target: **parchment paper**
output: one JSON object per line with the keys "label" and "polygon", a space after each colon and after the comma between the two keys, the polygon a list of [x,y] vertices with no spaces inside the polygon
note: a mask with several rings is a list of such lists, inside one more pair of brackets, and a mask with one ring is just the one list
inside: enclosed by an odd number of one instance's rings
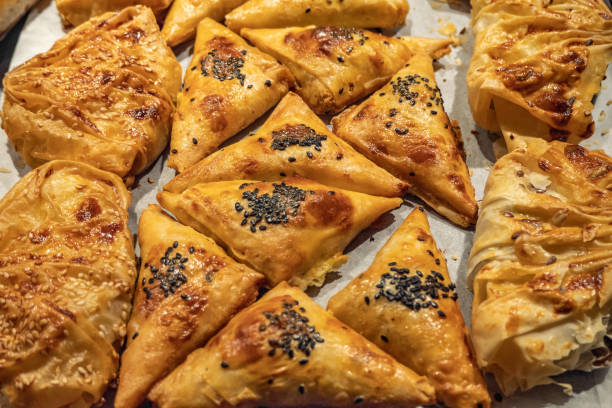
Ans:
{"label": "parchment paper", "polygon": [[[411,9],[405,26],[389,34],[442,37],[441,29],[451,22],[456,28],[458,37],[462,44],[454,48],[451,53],[438,62],[436,77],[445,101],[445,107],[450,117],[459,121],[465,143],[468,165],[472,172],[472,179],[478,200],[482,199],[484,185],[490,168],[495,159],[494,150],[496,135],[491,135],[475,126],[468,106],[465,76],[472,51],[472,39],[470,27],[470,11],[468,2],[448,4],[430,0],[410,0]],[[576,372],[563,375],[563,381],[574,385],[574,395],[569,397],[557,386],[543,386],[493,403],[499,407],[553,407],[612,408],[612,373],[608,374],[608,368],[589,373]],[[317,302],[325,307],[329,298],[348,283],[354,277],[368,267],[376,253],[419,201],[415,199],[380,220],[372,227],[360,234],[348,249],[350,260],[336,273],[331,274],[326,284],[319,290],[309,291]],[[450,275],[456,283],[463,315],[469,328],[472,295],[466,286],[467,261],[474,231],[460,229],[427,208],[433,234],[438,245],[446,254]],[[48,50],[56,40],[65,35],[53,1],[43,0],[31,13],[22,31],[10,65],[14,67],[41,52]],[[133,203],[130,209],[130,229],[136,234],[138,215],[147,205],[155,202],[155,195],[174,175],[174,170],[164,166],[168,154],[167,150],[138,181],[139,185],[132,191]],[[608,90],[606,84],[612,86],[612,68],[609,67],[602,91],[596,101],[593,116],[595,120],[595,134],[582,144],[589,149],[602,149],[612,155],[612,135],[605,134],[612,125],[612,115],[607,115],[607,101],[612,99],[612,89]],[[4,195],[29,169],[9,143],[4,131],[0,130],[0,184],[0,196]],[[192,43],[174,49],[184,70],[191,59]],[[261,125],[267,116],[266,115],[230,142],[238,140]],[[492,397],[498,390],[491,378],[487,378]]]}

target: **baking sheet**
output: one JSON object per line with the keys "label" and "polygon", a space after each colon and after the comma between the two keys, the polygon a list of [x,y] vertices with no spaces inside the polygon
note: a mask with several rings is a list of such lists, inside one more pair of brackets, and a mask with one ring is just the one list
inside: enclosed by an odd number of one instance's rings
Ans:
{"label": "baking sheet", "polygon": [[[452,31],[449,22],[455,26],[461,44],[438,62],[436,77],[445,101],[445,108],[451,118],[459,121],[464,137],[468,164],[478,200],[482,199],[484,185],[490,168],[494,161],[497,135],[490,134],[474,125],[468,105],[465,78],[472,50],[472,40],[470,26],[470,11],[468,2],[441,3],[434,0],[410,0],[411,9],[405,26],[389,34],[441,37]],[[574,395],[569,397],[557,386],[543,386],[493,403],[499,407],[608,407],[612,407],[612,373],[608,374],[608,368],[589,373],[573,372],[562,376],[563,381],[574,385]],[[308,293],[321,305],[326,306],[328,299],[358,274],[367,268],[378,251],[412,209],[419,201],[414,199],[376,222],[374,226],[360,234],[349,247],[349,261],[336,272],[329,275],[328,282],[319,290],[312,290]],[[458,228],[427,208],[434,238],[447,257],[450,275],[456,283],[462,312],[469,327],[472,296],[466,286],[467,261],[474,232]],[[10,64],[12,68],[41,52],[48,50],[56,40],[65,35],[53,1],[43,0],[30,14],[22,31]],[[138,214],[151,203],[155,203],[155,195],[174,175],[174,170],[165,167],[168,150],[138,179],[138,186],[132,190],[133,203],[130,209],[130,229],[136,233]],[[589,149],[602,149],[612,155],[612,143],[607,132],[612,126],[612,115],[608,115],[607,102],[612,99],[612,89],[607,89],[608,83],[612,88],[612,65],[608,70],[608,79],[604,81],[602,91],[596,101],[593,116],[595,120],[595,134],[582,144]],[[9,143],[5,133],[0,128],[0,196],[5,194],[20,178],[30,170]],[[192,43],[174,49],[184,70],[189,63],[192,52]],[[236,141],[261,125],[266,115],[231,141]],[[492,396],[498,389],[491,378],[487,378]]]}

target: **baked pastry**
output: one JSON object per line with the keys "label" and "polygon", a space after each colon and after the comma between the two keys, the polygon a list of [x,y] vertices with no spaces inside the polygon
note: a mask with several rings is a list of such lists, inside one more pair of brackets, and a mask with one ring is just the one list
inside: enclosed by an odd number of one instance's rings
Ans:
{"label": "baked pastry", "polygon": [[193,38],[195,35],[199,22],[206,18],[210,18],[216,21],[221,21],[227,13],[245,2],[247,0],[174,0],[163,23],[162,35],[166,40],[168,45],[175,46]]}
{"label": "baked pastry", "polygon": [[297,83],[297,91],[311,108],[318,114],[332,114],[357,101],[382,86],[416,53],[422,52],[438,57],[449,51],[450,40],[413,37],[393,38],[365,30],[328,26],[316,27],[310,26],[275,29],[242,29],[241,34],[260,49],[282,62],[295,76]]}
{"label": "baked pastry", "polygon": [[114,404],[115,408],[134,408],[140,405],[154,384],[162,379],[184,360],[189,353],[204,344],[240,310],[256,300],[259,288],[263,286],[265,280],[264,276],[233,260],[209,238],[173,220],[156,205],[150,205],[142,214],[139,221],[139,240],[142,262],[140,274],[137,280],[134,307],[128,326],[127,348],[122,355],[119,386]]}
{"label": "baked pastry", "polygon": [[132,197],[118,176],[78,162],[52,161],[26,174],[0,201],[0,400],[5,407],[28,408],[89,407],[100,401],[110,381],[115,378],[119,360],[118,352],[126,332],[126,322],[129,315],[136,271],[132,237],[128,227],[128,209]]}
{"label": "baked pastry", "polygon": [[433,402],[434,390],[426,379],[417,375],[358,334],[334,318],[301,291],[283,282],[250,307],[241,312],[204,347],[192,353],[183,364],[153,389],[149,398],[161,408],[255,407],[260,406],[281,407],[328,407],[337,408],[352,407],[359,404],[369,407],[411,407]]}
{"label": "baked pastry", "polygon": [[98,0],[94,1],[80,0],[56,0],[56,5],[59,13],[65,25],[71,25],[76,26],[81,24],[93,17],[112,11],[118,11],[128,6],[141,5],[149,7],[156,13],[163,11],[171,4],[172,0]]}
{"label": "baked pastry", "polygon": [[173,213],[180,222],[212,237],[226,248],[233,257],[265,275],[271,284],[275,285],[284,280],[304,289],[310,285],[321,286],[328,272],[345,263],[348,257],[341,252],[359,232],[368,226],[384,213],[401,205],[402,199],[379,197],[328,187],[309,180],[296,177],[287,177],[281,183],[267,182],[229,181],[198,184],[180,193],[161,192],[156,196],[161,205]]}
{"label": "baked pastry", "polygon": [[472,25],[475,38],[474,51],[467,76],[469,102],[476,123],[489,130],[502,132],[510,151],[525,138],[542,138],[577,143],[593,134],[592,99],[598,93],[608,65],[612,58],[612,14],[603,0],[544,1],[540,0],[472,0]]}
{"label": "baked pastry", "polygon": [[390,82],[359,105],[351,106],[332,120],[333,131],[370,159],[394,175],[412,185],[412,192],[421,198],[439,213],[459,225],[468,226],[476,222],[478,208],[465,159],[461,134],[457,123],[450,121],[444,109],[442,95],[436,84],[431,56],[419,54],[411,58],[406,66],[396,73]]}
{"label": "baked pastry", "polygon": [[472,320],[472,335],[479,366],[494,374],[502,390],[508,395],[519,388],[524,390],[542,384],[555,383],[551,377],[572,369],[587,370],[607,366],[612,359],[612,327],[609,322],[612,309],[612,290],[609,283],[612,278],[612,225],[612,159],[600,151],[590,151],[580,146],[556,141],[548,143],[541,139],[532,139],[526,148],[519,148],[500,159],[490,172],[469,260],[469,277],[473,284],[474,296]]}
{"label": "baked pastry", "polygon": [[373,195],[395,197],[404,195],[409,186],[368,160],[346,143],[332,133],[296,94],[290,93],[285,96],[262,126],[256,133],[210,155],[176,177],[163,188],[168,191],[179,193],[192,186],[200,183],[229,180],[262,180],[271,181],[280,180],[287,176],[299,176],[311,179],[327,185]]}
{"label": "baked pastry", "polygon": [[18,22],[20,18],[24,16],[30,8],[32,8],[39,0],[0,0],[0,41],[8,31],[12,28],[14,24]]}
{"label": "baked pastry", "polygon": [[248,45],[245,40],[214,20],[206,18],[199,24],[193,58],[185,75],[183,91],[179,94],[177,110],[173,124],[171,143],[171,153],[167,165],[181,172],[216,150],[218,146],[254,121],[277,103],[282,96],[286,94],[293,83],[293,78],[287,69],[278,63],[275,59]]}
{"label": "baked pastry", "polygon": [[3,80],[5,96],[2,118],[2,126],[16,149],[30,166],[35,167],[49,160],[66,159],[81,161],[127,178],[145,170],[159,155],[167,145],[174,106],[173,101],[180,86],[181,69],[172,52],[163,42],[153,14],[149,8],[136,6],[95,18],[75,29],[57,42],[49,51],[36,56],[8,73]]}
{"label": "baked pastry", "polygon": [[427,218],[423,208],[414,210],[379,252],[370,267],[329,300],[328,309],[334,316],[374,343],[401,363],[429,379],[436,389],[438,400],[450,408],[461,408],[490,407],[490,401],[483,378],[472,356],[472,348],[461,312],[457,302],[455,286],[451,281],[443,254],[439,251],[431,234]]}
{"label": "baked pastry", "polygon": [[295,26],[320,25],[335,25],[349,27],[378,28],[391,28],[404,24],[409,8],[408,0],[354,0],[350,1],[310,0],[250,0],[226,15],[226,25],[238,33],[243,27],[256,28],[271,28]]}

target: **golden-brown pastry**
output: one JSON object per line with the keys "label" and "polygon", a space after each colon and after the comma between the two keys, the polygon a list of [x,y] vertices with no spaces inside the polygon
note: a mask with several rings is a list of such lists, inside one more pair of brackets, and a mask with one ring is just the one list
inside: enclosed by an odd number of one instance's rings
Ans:
{"label": "golden-brown pastry", "polygon": [[173,124],[171,143],[171,153],[167,165],[181,172],[201,159],[215,151],[218,146],[254,121],[277,103],[293,84],[293,77],[286,68],[278,63],[275,59],[248,45],[245,40],[214,20],[206,18],[199,24],[193,58],[185,76],[183,91],[179,94],[177,110]]}
{"label": "golden-brown pastry", "polygon": [[273,285],[285,280],[304,289],[310,285],[322,286],[326,273],[346,262],[347,258],[342,251],[358,233],[384,213],[401,205],[402,199],[380,197],[328,187],[306,179],[295,177],[287,177],[280,183],[266,182],[228,181],[200,184],[193,186],[181,193],[160,192],[157,197],[161,205],[173,213],[178,220],[211,237],[228,249],[230,254],[241,262],[264,274]]}
{"label": "golden-brown pastry", "polygon": [[295,76],[297,83],[297,91],[311,108],[318,114],[331,114],[336,113],[348,105],[366,96],[384,84],[416,53],[426,53],[438,57],[449,51],[450,40],[413,37],[393,38],[365,30],[328,26],[316,27],[310,26],[275,29],[242,29],[241,34],[259,48],[282,62]]}
{"label": "golden-brown pastry", "polygon": [[376,407],[409,407],[432,403],[435,391],[425,378],[419,376],[330,315],[301,291],[283,282],[250,307],[241,312],[204,347],[192,353],[185,362],[153,389],[149,398],[161,408],[268,407],[321,407],[340,408],[357,406]]}
{"label": "golden-brown pastry", "polygon": [[329,300],[328,309],[334,316],[380,347],[403,364],[429,379],[436,389],[438,400],[450,408],[482,408],[490,406],[490,399],[482,376],[472,356],[471,345],[455,292],[455,285],[451,282],[443,255],[435,245],[424,210],[420,208],[413,211],[380,251],[369,268],[357,277],[346,287]]}
{"label": "golden-brown pastry", "polygon": [[23,15],[39,1],[37,0],[0,0],[0,41],[3,37]]}
{"label": "golden-brown pastry", "polygon": [[279,180],[287,176],[299,176],[311,179],[327,185],[373,195],[386,196],[402,196],[408,189],[408,185],[371,162],[331,132],[325,125],[295,93],[289,93],[282,100],[264,124],[255,134],[210,155],[176,177],[164,187],[167,191],[179,193],[196,184],[207,182],[230,180],[263,180],[270,181]]}
{"label": "golden-brown pastry", "polygon": [[139,406],[155,383],[162,379],[184,360],[188,354],[205,343],[239,311],[256,300],[259,288],[263,286],[265,280],[264,276],[233,260],[209,238],[173,220],[156,205],[150,205],[142,214],[139,221],[139,240],[142,262],[140,274],[137,280],[134,307],[128,326],[128,346],[122,355],[119,386],[114,404],[115,408],[134,408]]}
{"label": "golden-brown pastry", "polygon": [[592,99],[600,90],[600,85],[612,56],[612,13],[602,0],[578,0],[556,1],[528,0],[472,0],[472,24],[475,37],[475,48],[467,76],[469,102],[476,123],[489,130],[502,132],[510,150],[519,145],[524,137],[566,141],[577,143],[593,134]]}
{"label": "golden-brown pastry", "polygon": [[478,209],[465,158],[460,130],[456,124],[450,121],[444,109],[442,96],[436,84],[431,57],[419,53],[409,60],[407,66],[397,72],[389,83],[359,105],[351,106],[332,120],[334,133],[348,142],[367,157],[396,176],[412,185],[412,192],[420,197],[434,209],[458,225],[468,226],[476,222]]}
{"label": "golden-brown pastry", "polygon": [[35,167],[49,160],[66,159],[81,161],[125,177],[140,173],[152,163],[167,145],[173,111],[173,101],[180,86],[180,67],[171,51],[164,43],[151,10],[141,5],[95,18],[75,29],[57,42],[49,51],[36,56],[7,74],[3,80],[5,96],[2,118],[2,126],[16,149],[30,166]]}
{"label": "golden-brown pastry", "polygon": [[170,8],[162,29],[162,35],[170,46],[174,46],[191,39],[195,36],[199,22],[206,18],[210,18],[216,21],[221,21],[227,13],[245,2],[247,0],[175,0]]}
{"label": "golden-brown pastry", "polygon": [[12,408],[72,408],[89,407],[100,401],[110,381],[115,378],[119,360],[118,352],[126,332],[126,322],[129,315],[136,271],[132,237],[128,227],[128,210],[131,198],[121,179],[117,176],[82,163],[66,161],[52,161],[28,173],[0,200],[0,400]]}
{"label": "golden-brown pastry", "polygon": [[93,1],[89,0],[56,0],[56,6],[64,24],[76,26],[81,24],[93,17],[112,11],[118,11],[128,6],[141,5],[149,7],[156,13],[165,10],[173,0],[97,0]]}
{"label": "golden-brown pastry", "polygon": [[472,330],[474,346],[479,364],[482,368],[494,374],[502,390],[508,395],[518,388],[525,390],[540,384],[555,383],[551,377],[572,369],[587,370],[607,366],[612,359],[612,327],[609,322],[612,309],[612,217],[612,159],[603,153],[556,141],[549,143],[541,139],[532,139],[526,148],[519,148],[500,159],[490,173],[468,265],[474,291]]}
{"label": "golden-brown pastry", "polygon": [[228,27],[237,32],[246,27],[251,28],[275,28],[295,26],[320,25],[332,25],[348,27],[378,28],[391,28],[404,24],[406,16],[409,10],[409,5],[407,0],[299,0],[250,0],[226,15],[226,23]]}

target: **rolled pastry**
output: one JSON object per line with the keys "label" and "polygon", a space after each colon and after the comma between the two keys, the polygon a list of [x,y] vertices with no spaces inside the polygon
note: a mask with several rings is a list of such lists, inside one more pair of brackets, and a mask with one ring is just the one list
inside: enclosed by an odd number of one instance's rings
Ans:
{"label": "rolled pastry", "polygon": [[127,347],[122,355],[119,385],[114,403],[114,408],[136,408],[141,404],[154,384],[161,380],[180,364],[191,351],[204,344],[240,310],[256,300],[258,290],[265,282],[264,276],[233,260],[209,238],[176,222],[155,205],[151,205],[141,213],[139,224],[139,240],[141,260],[141,270],[137,280],[134,307],[128,326]]}
{"label": "rolled pastry", "polygon": [[328,187],[306,179],[295,177],[288,177],[280,182],[225,181],[197,184],[180,193],[160,192],[157,197],[161,205],[175,215],[179,221],[213,238],[228,250],[231,255],[241,262],[264,274],[273,285],[285,280],[304,289],[311,285],[321,286],[327,273],[346,262],[347,258],[342,252],[354,237],[384,213],[401,205],[402,199],[380,197]]}
{"label": "rolled pastry", "polygon": [[132,238],[128,225],[128,210],[131,200],[130,194],[119,177],[82,163],[66,161],[52,161],[26,174],[0,201],[0,400],[12,408],[41,408],[88,407],[99,403],[109,383],[115,378],[119,360],[119,352],[126,332],[126,322],[130,313],[136,270]]}
{"label": "rolled pastry", "polygon": [[142,5],[152,9],[156,14],[166,9],[171,4],[172,0],[97,0],[93,1],[89,0],[56,0],[56,5],[59,13],[65,25],[78,26],[91,18],[110,11],[118,11],[129,6]]}
{"label": "rolled pastry", "polygon": [[341,408],[359,406],[379,408],[388,407],[413,407],[433,402],[434,392],[427,380],[400,364],[387,354],[333,317],[301,291],[283,282],[250,307],[241,312],[203,348],[192,353],[183,364],[153,389],[149,397],[159,408],[268,407],[320,407]]}
{"label": "rolled pastry", "polygon": [[609,365],[612,355],[610,316],[612,309],[612,198],[612,159],[600,151],[590,151],[580,146],[556,141],[549,143],[541,139],[532,139],[525,148],[519,148],[500,159],[490,172],[469,260],[469,276],[474,292],[472,323],[473,341],[479,364],[482,368],[494,374],[502,390],[508,395],[519,388],[523,390],[542,384],[556,383],[551,377],[573,369],[588,371]]}
{"label": "rolled pastry", "polygon": [[169,182],[163,189],[171,192],[179,193],[196,184],[207,182],[244,179],[273,181],[292,176],[299,176],[311,179],[327,185],[374,195],[395,197],[402,196],[408,189],[409,185],[396,178],[364,157],[345,142],[333,134],[326,126],[309,108],[297,94],[289,93],[280,102],[268,119],[256,133],[216,152],[205,158]]}
{"label": "rolled pastry", "polygon": [[136,6],[95,18],[76,28],[54,44],[50,50],[35,57],[11,71],[3,79],[5,98],[2,114],[2,126],[16,150],[30,166],[35,167],[53,159],[67,159],[81,161],[125,177],[132,177],[146,169],[159,155],[168,143],[175,98],[180,86],[180,67],[172,52],[163,42],[154,15],[148,7]]}
{"label": "rolled pastry", "polygon": [[502,132],[509,150],[523,144],[523,138],[540,138],[578,143],[593,134],[592,99],[600,91],[600,85],[612,56],[612,13],[602,0],[578,0],[556,1],[530,0],[472,0],[472,23],[475,40],[474,52],[467,75],[468,97],[473,116],[477,124],[489,130]]}

